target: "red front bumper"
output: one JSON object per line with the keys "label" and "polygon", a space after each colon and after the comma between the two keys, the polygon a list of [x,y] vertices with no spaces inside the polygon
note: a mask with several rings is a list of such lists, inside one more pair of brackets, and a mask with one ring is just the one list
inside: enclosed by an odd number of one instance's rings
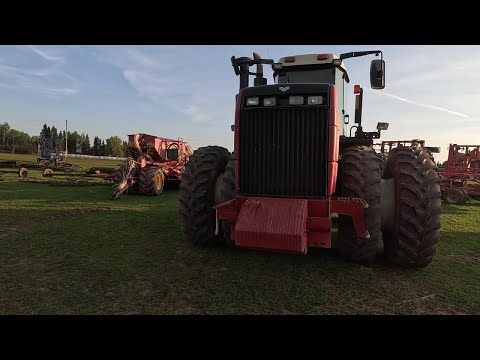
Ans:
{"label": "red front bumper", "polygon": [[308,247],[314,247],[331,248],[331,213],[335,213],[352,216],[358,237],[368,238],[369,235],[364,222],[363,209],[369,205],[363,199],[349,198],[306,199],[288,198],[255,197],[237,196],[234,200],[215,206],[217,219],[227,221],[230,225],[230,239],[234,241],[236,246],[258,249],[272,250],[282,252],[301,253],[306,254]]}

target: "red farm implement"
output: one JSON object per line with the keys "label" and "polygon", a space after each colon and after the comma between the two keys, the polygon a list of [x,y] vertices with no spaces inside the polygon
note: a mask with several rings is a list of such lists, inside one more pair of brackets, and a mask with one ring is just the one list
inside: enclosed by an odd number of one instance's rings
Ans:
{"label": "red farm implement", "polygon": [[383,141],[380,143],[375,143],[374,146],[381,154],[387,157],[390,152],[395,148],[402,147],[408,147],[415,148],[419,147],[424,149],[431,154],[440,152],[440,147],[425,147],[425,140],[414,139],[412,140],[401,140]]}
{"label": "red farm implement", "polygon": [[440,182],[442,193],[442,197],[447,203],[454,204],[463,204],[471,197],[480,197],[480,145],[464,145],[450,144],[448,158],[439,171]]}
{"label": "red farm implement", "polygon": [[[378,242],[383,239],[386,258],[393,263],[406,267],[425,267],[433,260],[439,236],[441,205],[441,194],[436,169],[427,150],[420,147],[398,147],[391,150],[385,162],[373,147],[374,139],[379,139],[382,131],[388,129],[388,123],[378,122],[376,131],[366,132],[362,126],[363,89],[355,84],[355,124],[348,129],[349,119],[344,101],[349,77],[344,63],[346,59],[373,54],[380,57],[370,63],[370,84],[373,89],[383,89],[385,85],[385,64],[381,50],[345,53],[338,56],[331,54],[311,54],[282,57],[277,63],[270,59],[263,59],[255,52],[252,57],[231,58],[233,68],[240,81],[240,89],[236,97],[235,121],[231,128],[234,133],[233,153],[220,146],[201,147],[192,154],[180,186],[179,208],[186,237],[194,245],[209,245],[222,242],[230,246],[291,253],[304,254],[312,247],[327,248],[335,247],[345,259],[365,263],[373,261],[376,255]],[[263,75],[263,64],[272,64],[275,83],[269,85]],[[338,236],[332,237],[332,213],[338,214]],[[249,86],[249,75],[255,75],[253,86]],[[250,72],[251,66],[256,66],[256,72]]]}
{"label": "red farm implement", "polygon": [[191,147],[181,138],[175,140],[144,134],[136,134],[132,135],[128,135],[129,140],[128,143],[130,156],[122,167],[114,174],[109,177],[114,181],[112,198],[115,199],[128,192],[133,193],[138,193],[157,196],[162,192],[165,183],[176,185],[180,184],[187,163],[192,152]]}

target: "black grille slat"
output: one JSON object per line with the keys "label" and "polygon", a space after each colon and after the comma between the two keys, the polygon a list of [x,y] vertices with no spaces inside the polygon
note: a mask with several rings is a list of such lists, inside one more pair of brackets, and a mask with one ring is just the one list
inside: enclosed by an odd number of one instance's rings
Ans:
{"label": "black grille slat", "polygon": [[301,197],[326,197],[327,170],[328,108],[318,107],[305,107],[303,108],[280,108],[270,109],[266,108],[248,109],[242,109],[240,116],[239,177],[240,194],[253,195]]}

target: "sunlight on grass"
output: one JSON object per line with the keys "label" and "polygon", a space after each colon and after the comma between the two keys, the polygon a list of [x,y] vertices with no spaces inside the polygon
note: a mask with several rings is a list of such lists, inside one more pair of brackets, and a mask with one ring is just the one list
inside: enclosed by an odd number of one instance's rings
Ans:
{"label": "sunlight on grass", "polygon": [[123,199],[111,201],[109,186],[76,187],[56,187],[45,184],[8,181],[0,183],[0,314],[7,314],[261,314],[480,314],[480,239],[478,227],[480,216],[480,201],[473,201],[461,206],[443,205],[442,232],[437,254],[431,266],[420,270],[403,270],[388,264],[380,257],[371,268],[341,261],[334,250],[311,250],[307,256],[278,254],[238,249],[231,250],[222,246],[204,249],[192,246],[184,240],[178,214],[178,190],[170,190],[157,197],[130,195]]}

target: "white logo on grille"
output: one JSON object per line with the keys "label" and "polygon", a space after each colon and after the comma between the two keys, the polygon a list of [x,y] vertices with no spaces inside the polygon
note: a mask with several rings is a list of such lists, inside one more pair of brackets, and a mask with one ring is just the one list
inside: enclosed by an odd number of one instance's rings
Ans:
{"label": "white logo on grille", "polygon": [[285,92],[291,88],[288,86],[284,87],[279,87],[279,89],[280,91]]}

